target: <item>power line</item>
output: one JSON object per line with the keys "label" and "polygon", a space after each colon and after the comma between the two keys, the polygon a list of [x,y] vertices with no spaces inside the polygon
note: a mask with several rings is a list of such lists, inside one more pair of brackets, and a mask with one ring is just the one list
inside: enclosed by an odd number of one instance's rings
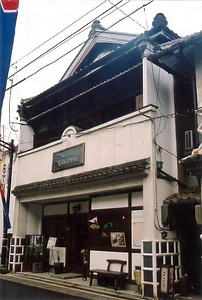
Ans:
{"label": "power line", "polygon": [[[50,53],[52,51],[56,49],[71,39],[75,37],[80,34],[92,26],[87,27],[85,27],[93,22],[91,21],[93,21],[101,16],[106,14],[106,12],[107,12],[114,8],[117,10],[124,6],[129,2],[132,0],[129,0],[121,5],[120,7],[116,7],[124,0],[122,0],[117,3],[118,4],[113,5],[110,9],[106,10],[95,18],[90,21],[79,29],[73,33],[71,34],[63,40],[58,43],[49,49],[45,52],[40,55],[32,61],[27,64],[20,69],[19,69],[14,73],[7,78],[9,79],[30,65],[35,62],[39,59]],[[115,11],[113,11],[104,16],[99,20],[101,20],[106,17],[110,14],[114,12]],[[67,53],[68,55],[71,51]],[[24,79],[20,80],[23,81],[24,81]],[[75,49],[74,47],[73,51]],[[49,65],[48,63],[47,66]],[[127,15],[126,16],[127,18]]]}
{"label": "power line", "polygon": [[[87,40],[83,41],[85,42],[82,42],[64,54],[56,59],[40,68],[31,74],[17,82],[18,83],[13,84],[13,86],[6,89],[6,91],[10,90],[11,88],[16,86],[33,76],[45,68],[49,66],[58,61],[67,55],[87,42]],[[155,0],[150,0],[149,2],[132,11],[132,12],[123,17],[117,21],[104,30],[102,31],[105,31],[111,28],[116,25],[120,22],[124,20],[128,17],[135,13],[141,9],[144,8],[153,2]],[[102,33],[97,33],[97,37],[100,34]],[[122,0],[118,2],[120,3],[124,0]]]}
{"label": "power line", "polygon": [[[25,65],[9,76],[8,79],[9,79],[27,67],[38,60],[39,59],[43,57],[56,48],[60,45],[64,43],[66,41],[70,39],[74,36],[75,36],[83,29],[90,24],[96,19],[103,15],[107,12],[114,8],[116,5],[114,5],[100,14],[94,18],[92,19],[84,25],[72,33],[61,41],[44,52],[38,56],[30,62]],[[122,2],[124,0],[120,0],[117,4],[117,5]]]}
{"label": "power line", "polygon": [[[140,23],[135,20],[130,16],[129,17],[130,19],[141,27],[146,30],[146,28],[140,24]],[[119,7],[116,8],[125,15],[127,15],[124,11],[119,8],[121,7],[117,8]],[[109,0],[108,1],[109,3],[113,5],[113,3]],[[131,0],[127,1],[129,2]]]}
{"label": "power line", "polygon": [[[88,27],[82,29],[82,30],[66,40],[63,41],[53,49],[50,51],[53,51],[62,45],[67,42],[71,39],[77,36],[82,33],[88,29],[92,27],[92,21],[96,20],[98,17],[97,15],[97,17],[93,19],[90,23],[90,25],[88,24],[86,24],[90,26],[86,26]],[[98,19],[101,20],[102,20],[107,17],[111,14],[115,12],[116,9],[117,11],[118,9],[115,5],[115,10],[112,11],[108,12],[105,16],[106,11],[107,12],[106,10],[101,18]],[[128,0],[128,1],[124,3],[119,7],[122,7],[126,5],[127,3],[131,1],[132,0]]]}
{"label": "power line", "polygon": [[14,65],[20,61],[25,58],[29,55],[33,53],[33,52],[37,50],[48,42],[50,41],[57,36],[63,32],[68,29],[82,19],[95,10],[104,4],[107,0],[104,0],[101,4],[97,5],[97,6],[86,13],[77,19],[69,25],[51,37],[42,43],[26,54],[20,58],[10,65],[10,67]]}

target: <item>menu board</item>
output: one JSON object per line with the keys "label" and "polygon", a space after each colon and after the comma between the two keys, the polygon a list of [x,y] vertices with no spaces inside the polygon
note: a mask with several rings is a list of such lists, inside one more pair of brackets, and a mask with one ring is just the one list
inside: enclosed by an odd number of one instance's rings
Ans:
{"label": "menu board", "polygon": [[55,237],[49,237],[49,239],[47,245],[47,249],[54,249],[56,244],[57,238]]}

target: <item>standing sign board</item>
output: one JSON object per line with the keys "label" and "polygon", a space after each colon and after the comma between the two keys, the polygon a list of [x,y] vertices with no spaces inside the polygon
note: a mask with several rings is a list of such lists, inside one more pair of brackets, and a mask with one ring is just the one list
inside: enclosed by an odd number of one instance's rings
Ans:
{"label": "standing sign board", "polygon": [[55,237],[49,237],[47,244],[47,247],[45,248],[49,249],[49,264],[52,264],[50,263],[51,261],[53,265],[55,263],[54,252],[55,247],[57,240],[57,238]]}
{"label": "standing sign board", "polygon": [[54,249],[57,241],[57,238],[55,237],[49,237],[49,239],[47,245],[47,249]]}
{"label": "standing sign board", "polygon": [[170,295],[174,296],[174,266],[170,265],[162,265],[160,269],[160,293],[168,296]]}

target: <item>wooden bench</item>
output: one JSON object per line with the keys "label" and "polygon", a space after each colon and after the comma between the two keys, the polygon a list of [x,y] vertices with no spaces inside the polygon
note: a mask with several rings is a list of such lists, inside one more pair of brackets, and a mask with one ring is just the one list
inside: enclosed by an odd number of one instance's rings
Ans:
{"label": "wooden bench", "polygon": [[[123,260],[113,259],[107,259],[108,265],[107,270],[99,269],[93,269],[89,271],[90,279],[90,285],[91,287],[94,275],[95,274],[97,274],[98,284],[99,285],[103,285],[103,282],[109,286],[110,279],[114,279],[113,280],[114,289],[117,290],[118,285],[119,286],[122,288],[124,288],[125,282],[128,275],[128,273],[124,272],[123,271],[123,266],[126,265],[127,262]],[[120,265],[120,271],[114,271],[110,270],[110,266],[113,264],[117,264]]]}

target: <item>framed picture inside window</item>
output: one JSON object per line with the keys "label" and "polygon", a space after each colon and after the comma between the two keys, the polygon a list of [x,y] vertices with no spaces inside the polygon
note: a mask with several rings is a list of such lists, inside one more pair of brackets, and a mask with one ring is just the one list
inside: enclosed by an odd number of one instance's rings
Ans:
{"label": "framed picture inside window", "polygon": [[114,247],[126,247],[126,243],[125,234],[124,232],[111,232],[110,234],[111,242],[111,246]]}

